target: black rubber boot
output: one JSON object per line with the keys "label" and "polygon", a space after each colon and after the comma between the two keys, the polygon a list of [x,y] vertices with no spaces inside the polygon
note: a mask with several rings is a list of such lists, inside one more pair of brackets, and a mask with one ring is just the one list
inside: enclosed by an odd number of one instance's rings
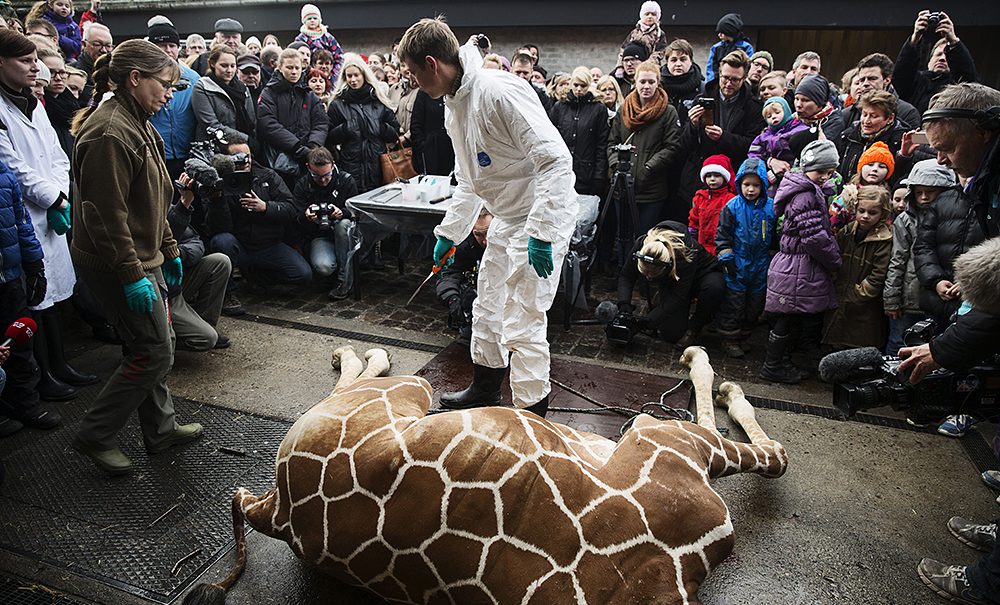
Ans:
{"label": "black rubber boot", "polygon": [[797,384],[801,379],[797,369],[786,360],[786,355],[790,342],[788,335],[778,335],[771,331],[769,335],[764,365],[760,369],[758,376],[765,380],[787,384]]}
{"label": "black rubber boot", "polygon": [[548,408],[548,394],[538,402],[532,405],[525,408],[524,409],[537,415],[541,417],[541,418],[545,418]]}
{"label": "black rubber boot", "polygon": [[465,409],[500,405],[500,389],[506,373],[506,368],[491,368],[474,363],[474,372],[472,385],[462,391],[443,393],[440,399],[440,406],[451,409]]}
{"label": "black rubber boot", "polygon": [[52,308],[45,311],[40,314],[43,324],[40,336],[45,338],[47,344],[52,375],[68,385],[75,387],[83,387],[95,384],[99,379],[97,375],[81,373],[69,365],[65,357],[63,334],[61,327],[61,323],[56,310]]}
{"label": "black rubber boot", "polygon": [[34,355],[40,370],[40,374],[37,389],[42,400],[50,402],[59,402],[73,400],[77,394],[77,389],[56,377],[52,372],[51,357],[45,331],[42,314],[35,314],[40,329],[32,339]]}

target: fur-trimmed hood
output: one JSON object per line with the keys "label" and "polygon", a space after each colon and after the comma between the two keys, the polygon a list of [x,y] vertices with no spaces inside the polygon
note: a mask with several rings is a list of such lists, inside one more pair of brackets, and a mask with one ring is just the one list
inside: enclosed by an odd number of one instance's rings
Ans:
{"label": "fur-trimmed hood", "polygon": [[994,315],[1000,315],[1000,237],[994,237],[974,247],[956,259],[955,264],[956,282],[960,285],[963,298],[976,309]]}

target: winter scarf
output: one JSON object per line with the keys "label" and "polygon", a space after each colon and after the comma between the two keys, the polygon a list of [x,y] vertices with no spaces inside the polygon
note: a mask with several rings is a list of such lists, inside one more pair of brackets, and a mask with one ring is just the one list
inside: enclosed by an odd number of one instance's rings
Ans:
{"label": "winter scarf", "polygon": [[366,83],[356,90],[349,87],[344,88],[339,97],[352,104],[360,104],[375,98],[374,89],[370,84]]}
{"label": "winter scarf", "polygon": [[654,97],[645,107],[641,107],[638,91],[631,92],[626,98],[622,107],[622,116],[625,127],[631,132],[641,129],[662,116],[668,104],[667,94],[659,87]]}
{"label": "winter scarf", "polygon": [[300,33],[314,39],[322,38],[324,36],[328,33],[328,29],[326,25],[321,24],[317,30],[312,30],[307,28],[307,26],[303,24],[300,28]]}
{"label": "winter scarf", "polygon": [[221,87],[234,105],[236,113],[236,130],[249,135],[255,132],[255,122],[250,117],[246,109],[247,87],[235,76],[228,84],[214,73],[210,73],[208,77]]}
{"label": "winter scarf", "polygon": [[661,74],[662,86],[667,92],[669,98],[677,99],[689,96],[699,91],[702,83],[702,74],[698,64],[692,64],[692,68],[688,72],[678,75],[674,75],[670,74],[664,70]]}

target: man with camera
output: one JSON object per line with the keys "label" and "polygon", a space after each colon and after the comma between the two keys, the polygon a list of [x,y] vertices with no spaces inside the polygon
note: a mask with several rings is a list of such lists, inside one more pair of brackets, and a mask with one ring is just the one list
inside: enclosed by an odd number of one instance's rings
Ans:
{"label": "man with camera", "polygon": [[[212,162],[223,182],[221,191],[212,194],[207,207],[207,221],[211,236],[209,247],[214,252],[220,252],[229,257],[234,267],[239,267],[245,278],[251,272],[264,285],[279,283],[288,284],[308,283],[312,277],[312,270],[304,258],[283,240],[287,230],[294,227],[299,213],[283,180],[272,170],[254,162],[245,135],[231,134],[226,150],[229,155],[216,156]],[[230,279],[222,314],[239,315],[245,312],[233,293],[234,285]]]}
{"label": "man with camera", "polygon": [[[913,105],[922,113],[927,109],[932,96],[951,83],[977,81],[977,75],[972,55],[956,34],[954,25],[949,16],[942,11],[923,10],[918,13],[911,36],[904,42],[897,59],[892,75],[894,86],[900,97]],[[925,69],[921,69],[921,61],[926,60],[926,54],[930,55]]]}
{"label": "man with camera", "polygon": [[351,260],[356,249],[357,237],[357,227],[352,213],[346,206],[346,200],[358,194],[358,187],[353,177],[337,167],[329,150],[324,147],[318,147],[309,151],[306,164],[307,172],[296,181],[293,194],[293,200],[299,212],[299,232],[309,243],[309,258],[313,272],[326,278],[336,273],[337,282],[328,294],[330,300],[338,301],[348,297],[352,289],[353,277]]}

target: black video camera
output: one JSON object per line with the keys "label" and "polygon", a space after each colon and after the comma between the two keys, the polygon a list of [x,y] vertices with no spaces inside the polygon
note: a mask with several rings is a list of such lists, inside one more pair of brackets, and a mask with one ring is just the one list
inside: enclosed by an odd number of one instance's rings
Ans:
{"label": "black video camera", "polygon": [[616,169],[620,173],[630,173],[632,168],[632,160],[636,147],[628,143],[623,143],[613,147],[617,152],[618,163]]}
{"label": "black video camera", "polygon": [[308,207],[308,210],[317,216],[317,222],[320,229],[327,232],[331,227],[331,214],[336,211],[337,207],[331,203],[323,202],[318,204],[313,204]]}
{"label": "black video camera", "polygon": [[[919,424],[939,422],[943,417],[953,414],[969,414],[992,421],[1000,420],[1000,365],[994,362],[984,363],[962,372],[955,372],[944,369],[934,370],[916,384],[910,384],[908,375],[899,371],[901,360],[897,357],[885,356],[880,366],[874,369],[877,378],[856,384],[834,383],[833,405],[849,418],[858,412],[887,405],[896,410],[907,412],[907,417]],[[905,332],[903,340],[907,346],[919,346],[930,341],[935,332],[934,320],[924,320],[916,324]]]}
{"label": "black video camera", "polygon": [[624,346],[630,345],[636,334],[640,332],[638,319],[630,312],[619,312],[612,321],[606,325],[605,330],[608,341],[614,344]]}

